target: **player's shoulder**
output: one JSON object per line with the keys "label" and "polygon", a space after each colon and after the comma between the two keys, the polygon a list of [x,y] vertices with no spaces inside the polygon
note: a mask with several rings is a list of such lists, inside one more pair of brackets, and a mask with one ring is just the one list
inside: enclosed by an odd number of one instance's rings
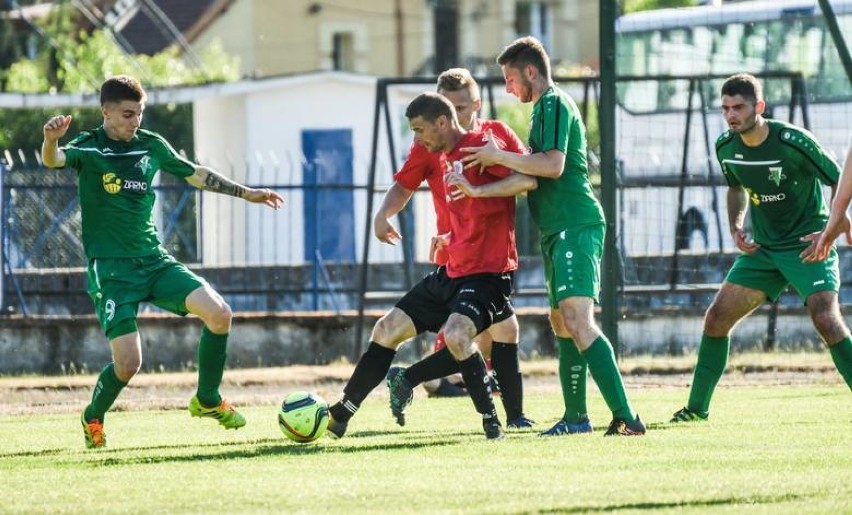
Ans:
{"label": "player's shoulder", "polygon": [[89,147],[97,145],[97,130],[95,129],[81,131],[70,141],[64,146],[67,148]]}
{"label": "player's shoulder", "polygon": [[167,144],[167,140],[157,133],[152,131],[139,128],[136,134],[138,139],[140,143],[151,143],[151,142]]}
{"label": "player's shoulder", "polygon": [[735,133],[730,130],[726,130],[721,134],[717,138],[715,142],[715,146],[717,153],[723,150],[723,146],[724,147],[734,141]]}
{"label": "player's shoulder", "polygon": [[773,133],[775,133],[778,141],[787,146],[794,148],[799,151],[813,157],[817,157],[821,152],[820,146],[815,136],[809,130],[782,121],[774,120],[769,120],[768,122]]}

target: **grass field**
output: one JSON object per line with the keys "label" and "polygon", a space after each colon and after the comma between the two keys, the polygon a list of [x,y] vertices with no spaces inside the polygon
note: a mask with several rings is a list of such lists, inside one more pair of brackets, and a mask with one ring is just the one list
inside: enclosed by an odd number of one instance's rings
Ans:
{"label": "grass field", "polygon": [[[5,413],[0,420],[0,513],[152,512],[403,513],[532,513],[686,511],[789,513],[852,513],[852,452],[850,391],[829,374],[830,379],[779,385],[733,379],[717,393],[711,422],[678,427],[663,422],[685,401],[686,389],[675,381],[627,377],[633,400],[650,430],[644,438],[603,438],[602,432],[610,418],[596,390],[590,386],[590,407],[595,434],[541,439],[533,432],[511,433],[505,441],[486,442],[468,399],[427,399],[419,393],[405,428],[396,427],[387,409],[385,388],[381,386],[356,415],[345,438],[304,445],[291,443],[282,436],[275,421],[278,401],[293,385],[267,387],[261,394],[238,389],[249,424],[238,432],[221,430],[213,421],[193,419],[182,409],[111,412],[107,418],[109,448],[92,452],[84,449],[77,410],[81,405],[65,400],[32,403],[32,408],[13,415],[4,399]],[[544,429],[562,412],[555,376],[542,375],[530,381],[526,412]],[[170,407],[177,407],[163,391],[143,388],[127,393],[136,404]],[[0,379],[2,395],[15,391],[13,382],[38,392],[39,378]],[[339,388],[320,381],[316,387],[330,399]],[[183,380],[175,380],[174,397],[185,398]],[[84,400],[88,393],[83,387],[74,396]]]}

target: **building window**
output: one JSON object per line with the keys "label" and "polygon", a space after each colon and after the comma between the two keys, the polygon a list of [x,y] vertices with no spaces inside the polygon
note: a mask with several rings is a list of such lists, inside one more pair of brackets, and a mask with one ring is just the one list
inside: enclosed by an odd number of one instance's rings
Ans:
{"label": "building window", "polygon": [[352,32],[335,32],[332,37],[332,69],[338,71],[355,71],[354,36]]}
{"label": "building window", "polygon": [[523,37],[529,35],[536,37],[543,44],[546,49],[550,50],[552,26],[551,19],[552,14],[548,2],[542,1],[531,0],[529,1],[518,1],[515,5],[515,26],[516,32],[519,37]]}

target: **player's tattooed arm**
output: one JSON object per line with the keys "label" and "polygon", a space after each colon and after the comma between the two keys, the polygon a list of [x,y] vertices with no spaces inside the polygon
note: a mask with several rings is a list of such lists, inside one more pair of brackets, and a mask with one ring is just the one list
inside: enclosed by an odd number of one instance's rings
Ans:
{"label": "player's tattooed arm", "polygon": [[247,188],[223,176],[210,168],[198,166],[194,174],[187,179],[189,183],[203,190],[218,193],[224,194],[240,198],[245,198]]}
{"label": "player's tattooed arm", "polygon": [[203,166],[196,166],[194,174],[186,178],[186,181],[197,188],[207,191],[225,194],[243,199],[251,203],[259,203],[264,204],[274,209],[280,208],[284,203],[284,198],[278,193],[269,188],[253,188],[241,185],[225,177],[211,169]]}

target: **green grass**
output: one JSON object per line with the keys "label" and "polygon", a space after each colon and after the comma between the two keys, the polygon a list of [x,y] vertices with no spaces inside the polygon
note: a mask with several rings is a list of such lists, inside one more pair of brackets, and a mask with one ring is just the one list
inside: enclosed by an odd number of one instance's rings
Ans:
{"label": "green grass", "polygon": [[[603,438],[602,431],[610,419],[596,391],[590,392],[591,417],[596,426],[595,434],[544,439],[531,432],[510,434],[503,442],[486,442],[468,399],[416,399],[406,428],[394,426],[383,397],[370,398],[350,425],[350,434],[338,442],[325,437],[315,444],[301,445],[288,442],[277,428],[275,405],[244,408],[250,425],[238,432],[221,430],[213,421],[193,419],[184,411],[114,412],[107,416],[108,450],[86,451],[76,415],[7,416],[0,419],[0,512],[52,513],[93,511],[108,513],[178,512],[379,513],[534,513],[684,511],[783,513],[852,513],[852,451],[850,393],[846,387],[832,386],[731,387],[717,392],[711,422],[678,426],[660,423],[682,404],[687,391],[673,388],[633,389],[633,400],[651,430],[644,438]],[[545,429],[561,411],[561,398],[549,395],[529,395],[526,412]]]}

